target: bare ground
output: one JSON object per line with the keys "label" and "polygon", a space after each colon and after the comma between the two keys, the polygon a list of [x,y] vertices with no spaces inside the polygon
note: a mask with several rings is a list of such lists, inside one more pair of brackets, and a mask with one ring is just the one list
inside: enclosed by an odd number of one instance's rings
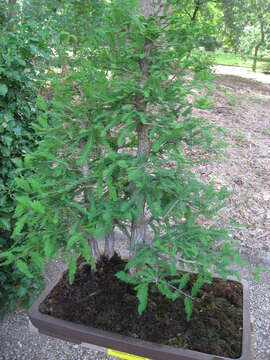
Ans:
{"label": "bare ground", "polygon": [[221,223],[226,224],[231,218],[244,226],[240,228],[234,228],[233,235],[239,246],[243,257],[248,259],[253,266],[264,266],[268,271],[262,274],[260,283],[256,284],[247,270],[242,269],[242,277],[248,280],[250,287],[250,304],[252,323],[254,360],[270,360],[270,227],[270,84],[265,84],[252,80],[230,75],[218,75],[216,81],[216,90],[213,96],[214,108],[210,110],[200,110],[194,111],[208,120],[212,123],[225,129],[225,140],[230,144],[226,149],[227,158],[223,162],[213,161],[199,167],[196,172],[201,179],[206,181],[213,180],[219,188],[224,185],[232,192],[227,207],[221,211]]}
{"label": "bare ground", "polygon": [[232,76],[223,75],[216,78],[216,90],[213,97],[214,109],[210,110],[196,110],[197,115],[201,115],[209,121],[225,130],[224,140],[230,144],[226,149],[227,160],[219,161],[210,161],[207,165],[202,165],[196,170],[200,178],[207,181],[212,180],[216,183],[218,187],[226,186],[232,194],[229,200],[228,205],[221,213],[224,223],[229,219],[233,219],[244,225],[244,228],[234,231],[234,236],[243,247],[258,251],[270,251],[270,84],[261,84],[254,81]]}
{"label": "bare ground", "polygon": [[219,65],[215,65],[215,70],[217,74],[228,75],[240,76],[243,78],[256,80],[262,83],[269,84],[270,84],[270,75],[262,72],[258,70],[254,72],[249,68],[241,67],[237,66]]}
{"label": "bare ground", "polygon": [[[246,226],[233,231],[234,237],[240,246],[241,251],[245,257],[249,259],[252,265],[263,265],[270,270],[270,84],[260,83],[253,80],[227,75],[218,75],[216,81],[216,90],[213,97],[214,105],[213,109],[196,111],[197,114],[206,118],[212,123],[225,129],[226,139],[231,145],[226,148],[227,159],[222,162],[214,161],[199,166],[197,173],[201,179],[207,181],[212,180],[219,186],[226,185],[232,193],[227,208],[222,210],[221,223],[227,223],[229,219],[234,219]],[[30,331],[27,315],[24,311],[18,311],[6,317],[0,325],[0,360],[66,360],[109,359],[106,355],[42,335],[36,334]],[[270,360],[270,272],[263,273],[259,284],[255,283],[251,275],[244,269],[241,276],[249,281],[250,289],[253,341],[254,360]],[[62,265],[55,263],[48,273],[47,281],[53,281],[62,270]],[[123,242],[121,251],[126,252],[126,247]]]}

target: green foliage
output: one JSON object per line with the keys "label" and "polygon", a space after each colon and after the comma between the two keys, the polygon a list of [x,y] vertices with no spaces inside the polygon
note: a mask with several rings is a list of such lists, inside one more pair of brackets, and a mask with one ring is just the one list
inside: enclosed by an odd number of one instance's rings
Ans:
{"label": "green foliage", "polygon": [[201,109],[212,109],[214,108],[214,104],[212,99],[208,97],[200,97],[196,102],[196,106]]}
{"label": "green foliage", "polygon": [[[216,2],[209,0],[199,1],[199,10],[196,17],[196,22],[200,22],[207,30],[207,32],[201,41],[201,45],[208,51],[217,51],[216,61],[218,64],[235,65],[254,67],[250,59],[255,57],[255,48],[258,46],[260,57],[266,60],[269,59],[269,49],[270,31],[269,14],[270,4],[269,0],[224,0]],[[186,10],[191,16],[194,6],[191,1]],[[219,53],[220,48],[225,51],[225,54]],[[262,38],[262,28],[264,34]]]}
{"label": "green foliage", "polygon": [[137,291],[137,295],[139,302],[138,311],[140,316],[143,313],[146,308],[147,304],[148,294],[148,284],[143,284],[143,283],[139,285],[134,289]]}
{"label": "green foliage", "polygon": [[69,268],[69,281],[71,285],[73,283],[76,272],[77,266],[77,260],[76,256],[73,256],[70,263]]}
{"label": "green foliage", "polygon": [[262,69],[264,73],[269,74],[270,74],[270,60],[269,62],[265,62]]}
{"label": "green foliage", "polygon": [[[39,84],[37,70],[38,63],[43,60],[42,50],[44,46],[43,39],[35,34],[36,30],[31,24],[23,21],[19,22],[15,15],[9,19],[9,9],[6,4],[2,4],[0,10],[5,18],[5,22],[0,27],[0,142],[0,253],[5,251],[14,244],[11,236],[14,226],[13,216],[15,209],[15,177],[26,172],[22,169],[22,158],[35,147],[37,138],[31,125],[36,116],[35,102]],[[24,277],[32,278],[33,266],[28,269],[28,260],[23,261],[19,259],[14,265],[10,260],[0,270],[0,317],[6,309],[13,310],[17,301],[25,306],[31,299],[31,292],[36,291],[39,281],[38,277],[36,283]],[[29,190],[27,182],[18,177],[17,183],[23,190]]]}
{"label": "green foliage", "polygon": [[253,70],[256,70],[256,63],[258,55],[258,51],[263,54],[269,57],[268,48],[269,48],[270,32],[269,14],[270,4],[269,0],[224,0],[222,5],[223,9],[225,27],[224,28],[224,43],[223,48],[229,50],[233,50],[235,54],[240,55],[244,58],[241,62],[248,57],[253,57],[254,62],[252,65]]}
{"label": "green foliage", "polygon": [[187,321],[191,321],[190,320],[192,313],[192,304],[191,300],[187,297],[185,297],[184,301],[185,309],[187,316]]}
{"label": "green foliage", "polygon": [[17,262],[17,266],[20,271],[27,277],[31,279],[33,276],[30,271],[26,263],[23,261],[19,259]]}

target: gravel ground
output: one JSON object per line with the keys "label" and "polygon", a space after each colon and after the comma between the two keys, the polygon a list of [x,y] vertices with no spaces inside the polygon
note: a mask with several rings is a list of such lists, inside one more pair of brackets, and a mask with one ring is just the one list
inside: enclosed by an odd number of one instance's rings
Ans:
{"label": "gravel ground", "polygon": [[242,277],[248,280],[250,287],[250,300],[251,320],[252,338],[253,346],[254,360],[270,360],[270,270],[270,252],[261,252],[256,255],[249,252],[246,254],[251,264],[256,266],[261,265],[267,268],[267,272],[261,274],[261,278],[259,283],[255,283],[250,275],[246,270],[242,270]]}
{"label": "gravel ground", "polygon": [[[247,225],[244,229],[235,230],[234,235],[240,246],[243,254],[254,266],[263,265],[270,270],[270,127],[270,86],[267,79],[264,84],[234,76],[223,75],[218,77],[216,84],[217,89],[213,98],[214,104],[214,109],[197,112],[212,122],[223,127],[228,131],[229,137],[228,141],[232,144],[227,150],[228,160],[222,163],[212,162],[198,167],[198,176],[203,180],[214,180],[218,186],[226,185],[232,193],[228,206],[222,214],[222,219],[235,218],[239,222]],[[0,324],[0,360],[69,360],[112,359],[104,354],[75,345],[31,332],[27,315],[25,311],[18,311],[6,317]],[[254,360],[270,360],[270,271],[261,274],[261,280],[259,284],[255,283],[247,270],[242,270],[242,277],[248,281],[250,286],[250,305],[252,320],[253,348]],[[55,280],[64,269],[59,261],[49,267],[46,279],[47,283]],[[119,251],[123,256],[127,256],[127,247],[124,239],[122,239]]]}
{"label": "gravel ground", "polygon": [[[37,333],[30,323],[26,312],[20,310],[4,318],[4,321],[0,325],[0,360],[88,360],[93,359],[97,360],[113,359],[100,352],[88,350],[89,349],[64,341],[56,339]],[[46,283],[55,282],[65,269],[62,263],[60,261],[51,263],[47,270]]]}

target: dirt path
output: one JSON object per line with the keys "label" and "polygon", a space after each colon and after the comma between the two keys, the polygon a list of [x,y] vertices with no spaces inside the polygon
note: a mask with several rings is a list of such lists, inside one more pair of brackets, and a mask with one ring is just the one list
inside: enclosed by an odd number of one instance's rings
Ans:
{"label": "dirt path", "polygon": [[243,78],[255,80],[261,82],[261,83],[270,84],[270,74],[265,74],[259,71],[255,72],[248,68],[235,66],[219,65],[215,65],[215,70],[216,74],[225,75],[231,75],[243,77]]}
{"label": "dirt path", "polygon": [[203,180],[207,181],[212,180],[220,187],[224,185],[232,192],[227,208],[222,210],[220,222],[226,224],[228,219],[234,219],[244,227],[233,230],[234,239],[238,242],[243,256],[248,259],[253,266],[265,266],[268,272],[262,274],[260,283],[256,284],[246,270],[242,270],[242,277],[248,280],[250,286],[251,314],[254,327],[253,339],[255,360],[270,360],[270,354],[270,210],[270,84],[262,83],[242,77],[230,75],[217,75],[216,82],[216,90],[213,97],[214,109],[196,111],[196,114],[208,119],[209,122],[224,129],[224,140],[231,144],[226,149],[227,158],[222,162],[212,161],[205,165],[201,165],[197,171],[197,175]]}
{"label": "dirt path", "polygon": [[225,223],[228,218],[243,224],[243,228],[234,231],[235,237],[243,247],[255,250],[270,251],[270,84],[261,84],[255,81],[228,75],[219,75],[216,80],[216,90],[213,97],[214,107],[209,110],[196,110],[194,114],[204,117],[211,123],[224,129],[224,140],[230,144],[226,149],[227,158],[223,162],[213,161],[199,167],[197,176],[206,181],[213,180],[218,187],[225,186],[232,192],[227,208],[221,211]]}
{"label": "dirt path", "polygon": [[[220,221],[226,223],[228,219],[234,219],[246,226],[233,231],[235,240],[239,243],[243,255],[249,259],[252,265],[265,265],[270,271],[270,82],[263,84],[252,80],[230,75],[218,75],[216,81],[216,89],[213,99],[214,105],[213,109],[196,111],[197,115],[205,117],[212,123],[224,129],[224,139],[231,144],[226,150],[227,158],[222,162],[212,161],[197,168],[197,174],[201,179],[207,181],[212,180],[219,186],[227,185],[232,194],[227,208],[222,210],[222,217]],[[19,311],[6,317],[0,325],[0,360],[72,360],[109,359],[103,354],[42,335],[30,333],[27,315],[24,311]],[[250,306],[251,310],[253,326],[254,360],[270,360],[270,272],[263,273],[260,283],[256,284],[246,270],[242,270],[242,276],[249,281],[251,302]],[[48,280],[53,280],[61,270],[57,263],[48,274]]]}

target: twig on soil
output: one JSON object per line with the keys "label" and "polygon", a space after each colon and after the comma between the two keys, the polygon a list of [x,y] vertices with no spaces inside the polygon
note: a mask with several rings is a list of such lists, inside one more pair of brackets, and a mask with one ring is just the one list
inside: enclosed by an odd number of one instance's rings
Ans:
{"label": "twig on soil", "polygon": [[267,236],[270,235],[270,232],[267,232],[257,237],[256,240],[258,240]]}

